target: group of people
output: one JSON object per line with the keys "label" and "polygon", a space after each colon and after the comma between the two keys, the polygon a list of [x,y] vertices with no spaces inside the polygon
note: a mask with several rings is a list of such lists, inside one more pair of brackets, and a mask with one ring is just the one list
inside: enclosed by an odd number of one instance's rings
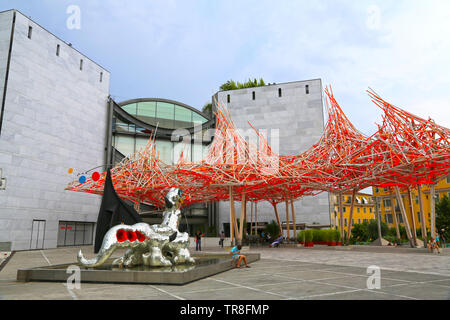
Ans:
{"label": "group of people", "polygon": [[435,251],[439,254],[441,253],[441,248],[442,248],[446,245],[446,241],[444,235],[445,230],[443,229],[442,228],[440,232],[436,232],[436,237],[434,238],[431,237],[428,243],[428,251],[432,253]]}

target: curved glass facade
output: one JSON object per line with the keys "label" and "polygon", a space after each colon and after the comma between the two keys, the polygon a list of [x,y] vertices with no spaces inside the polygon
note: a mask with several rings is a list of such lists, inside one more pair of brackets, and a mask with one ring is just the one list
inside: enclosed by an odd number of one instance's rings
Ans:
{"label": "curved glass facade", "polygon": [[200,114],[183,106],[174,103],[170,103],[163,101],[145,101],[141,102],[137,102],[124,105],[122,107],[126,112],[144,122],[148,123],[149,125],[156,126],[167,129],[190,128],[208,121],[208,120]]}
{"label": "curved glass facade", "polygon": [[[171,130],[191,128],[197,125],[200,125],[208,121],[203,115],[176,103],[172,103],[165,101],[140,101],[123,105],[121,108],[129,114],[138,119],[154,127],[167,129]],[[113,145],[115,149],[125,156],[137,151],[146,145],[151,133],[148,129],[142,128],[138,125],[130,122],[114,113],[113,118]],[[159,137],[158,134],[155,141],[156,149],[159,154],[160,159],[167,164],[175,164],[179,160],[182,153],[184,159],[191,161],[198,161],[203,159],[206,155],[208,151],[208,146],[200,142],[191,142],[189,138],[184,141],[171,141],[170,137]]]}

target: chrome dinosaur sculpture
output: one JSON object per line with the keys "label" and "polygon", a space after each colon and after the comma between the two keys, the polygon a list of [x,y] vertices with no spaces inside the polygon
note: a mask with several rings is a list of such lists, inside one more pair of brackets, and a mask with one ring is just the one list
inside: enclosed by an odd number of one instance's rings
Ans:
{"label": "chrome dinosaur sculpture", "polygon": [[163,214],[163,220],[161,224],[150,225],[146,223],[137,223],[133,225],[117,225],[113,227],[106,233],[100,250],[97,256],[91,259],[86,259],[80,250],[77,257],[80,264],[85,267],[98,267],[104,264],[115,250],[119,248],[129,248],[123,256],[114,260],[112,264],[116,266],[125,267],[131,267],[139,265],[154,266],[171,266],[179,264],[192,264],[195,262],[188,249],[189,245],[189,234],[178,232],[178,228],[181,212],[179,208],[182,201],[182,190],[172,187],[165,197],[166,209]]}

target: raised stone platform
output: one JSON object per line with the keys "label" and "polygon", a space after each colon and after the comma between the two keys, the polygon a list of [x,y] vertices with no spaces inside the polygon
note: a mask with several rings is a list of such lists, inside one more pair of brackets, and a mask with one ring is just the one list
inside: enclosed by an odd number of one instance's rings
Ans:
{"label": "raised stone platform", "polygon": [[[81,282],[112,283],[160,284],[166,284],[181,285],[214,275],[234,268],[229,254],[219,254],[197,253],[192,255],[196,259],[196,264],[192,266],[184,265],[162,268],[141,266],[133,268],[120,268],[111,266],[112,259],[107,262],[102,268],[86,268],[80,267],[80,274]],[[72,273],[67,273],[67,268],[72,265],[79,266],[78,263],[72,263],[17,270],[17,280],[26,282],[31,281],[51,281],[66,282]],[[254,262],[260,259],[260,253],[246,253],[248,263]]]}

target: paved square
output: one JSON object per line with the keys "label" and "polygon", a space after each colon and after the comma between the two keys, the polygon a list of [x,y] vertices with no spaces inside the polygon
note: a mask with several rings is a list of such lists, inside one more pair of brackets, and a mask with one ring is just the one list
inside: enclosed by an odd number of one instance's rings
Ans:
{"label": "paved square", "polygon": [[[16,281],[17,268],[33,267],[74,262],[79,247],[16,252],[0,273],[0,299],[95,299],[120,300],[124,299],[163,300],[295,300],[299,299],[314,300],[381,300],[450,299],[450,256],[447,251],[440,255],[429,254],[415,250],[410,253],[403,253],[382,252],[382,247],[375,252],[359,247],[357,251],[296,248],[255,248],[250,251],[261,253],[261,260],[251,264],[251,268],[235,269],[225,272],[181,286],[171,285],[151,285],[82,283],[80,289],[67,290],[65,283],[55,282],[22,282]],[[367,289],[368,276],[367,267],[375,264],[381,268],[381,289]],[[219,248],[209,248],[209,252],[224,252]],[[89,252],[90,247],[83,247],[83,251]]]}

